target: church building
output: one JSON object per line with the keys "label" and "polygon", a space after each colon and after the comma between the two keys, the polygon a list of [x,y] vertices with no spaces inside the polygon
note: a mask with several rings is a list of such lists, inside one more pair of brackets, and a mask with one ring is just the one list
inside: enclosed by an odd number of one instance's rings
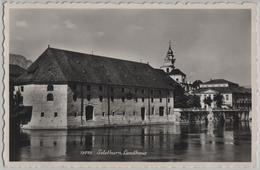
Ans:
{"label": "church building", "polygon": [[[102,127],[128,125],[136,125],[173,122],[179,119],[174,112],[174,89],[178,84],[160,69],[156,69],[147,64],[136,62],[117,59],[90,54],[86,54],[48,47],[28,69],[29,70],[18,78],[16,86],[23,97],[23,106],[32,106],[32,116],[30,122],[22,127],[25,129],[64,129],[94,127]],[[184,81],[181,77],[178,81]],[[174,70],[168,70],[169,73]]]}
{"label": "church building", "polygon": [[186,78],[186,74],[179,69],[177,68],[175,68],[175,59],[171,45],[171,42],[169,42],[169,47],[165,58],[164,61],[163,66],[162,64],[161,69],[163,69],[167,75],[169,75],[172,79],[178,83],[183,87],[185,91],[189,91],[190,87],[190,85],[187,81]]}

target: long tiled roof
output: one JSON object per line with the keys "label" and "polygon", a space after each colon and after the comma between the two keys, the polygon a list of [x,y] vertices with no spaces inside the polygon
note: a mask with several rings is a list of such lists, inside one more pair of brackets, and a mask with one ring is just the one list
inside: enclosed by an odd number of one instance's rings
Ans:
{"label": "long tiled roof", "polygon": [[178,84],[163,72],[165,71],[161,70],[152,68],[150,65],[142,63],[111,58],[100,56],[69,51],[60,49],[52,48],[47,48],[43,53],[28,69],[28,73],[22,75],[19,79],[19,84],[29,84],[36,83],[34,84],[53,83],[80,82],[88,83],[103,84],[112,84],[117,85],[136,86],[144,87],[163,88],[171,89]]}
{"label": "long tiled roof", "polygon": [[228,84],[237,85],[239,84],[223,79],[213,79],[204,83],[202,84]]}
{"label": "long tiled roof", "polygon": [[207,88],[203,88],[199,89],[194,92],[196,94],[202,93],[209,90],[213,90],[218,92],[221,93],[251,93],[251,89],[246,88],[242,87],[211,87]]}

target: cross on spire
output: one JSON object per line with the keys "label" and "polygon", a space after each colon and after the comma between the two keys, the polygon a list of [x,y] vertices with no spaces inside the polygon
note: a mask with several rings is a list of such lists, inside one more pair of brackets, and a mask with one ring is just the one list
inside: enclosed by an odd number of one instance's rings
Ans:
{"label": "cross on spire", "polygon": [[169,49],[171,49],[171,40],[169,40]]}

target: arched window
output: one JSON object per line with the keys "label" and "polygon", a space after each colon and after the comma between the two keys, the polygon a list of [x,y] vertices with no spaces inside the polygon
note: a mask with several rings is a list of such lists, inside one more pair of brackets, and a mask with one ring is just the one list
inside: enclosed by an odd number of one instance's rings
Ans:
{"label": "arched window", "polygon": [[53,85],[50,85],[50,83],[47,87],[47,91],[53,91],[54,89]]}
{"label": "arched window", "polygon": [[53,94],[49,93],[48,95],[47,93],[47,101],[53,101],[54,99]]}

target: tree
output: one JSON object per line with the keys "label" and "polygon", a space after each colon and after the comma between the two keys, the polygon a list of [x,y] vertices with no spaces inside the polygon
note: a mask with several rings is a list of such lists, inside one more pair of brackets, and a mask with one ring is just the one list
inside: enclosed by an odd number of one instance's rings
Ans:
{"label": "tree", "polygon": [[211,106],[211,104],[213,101],[209,95],[208,97],[206,97],[203,101],[206,105]]}
{"label": "tree", "polygon": [[186,95],[185,96],[183,87],[179,86],[181,85],[176,85],[175,89],[174,90],[174,107],[177,108],[185,108],[187,107],[186,103],[188,99]]}
{"label": "tree", "polygon": [[215,95],[213,99],[216,103],[217,108],[221,108],[221,107],[223,104],[223,94],[222,96],[219,92],[216,96]]}
{"label": "tree", "polygon": [[189,108],[194,108],[192,107],[199,108],[201,107],[200,101],[200,97],[196,95],[190,95],[189,97],[188,95],[187,106]]}
{"label": "tree", "polygon": [[200,84],[204,83],[200,80],[195,80],[192,84],[192,88],[197,89],[199,88]]}

